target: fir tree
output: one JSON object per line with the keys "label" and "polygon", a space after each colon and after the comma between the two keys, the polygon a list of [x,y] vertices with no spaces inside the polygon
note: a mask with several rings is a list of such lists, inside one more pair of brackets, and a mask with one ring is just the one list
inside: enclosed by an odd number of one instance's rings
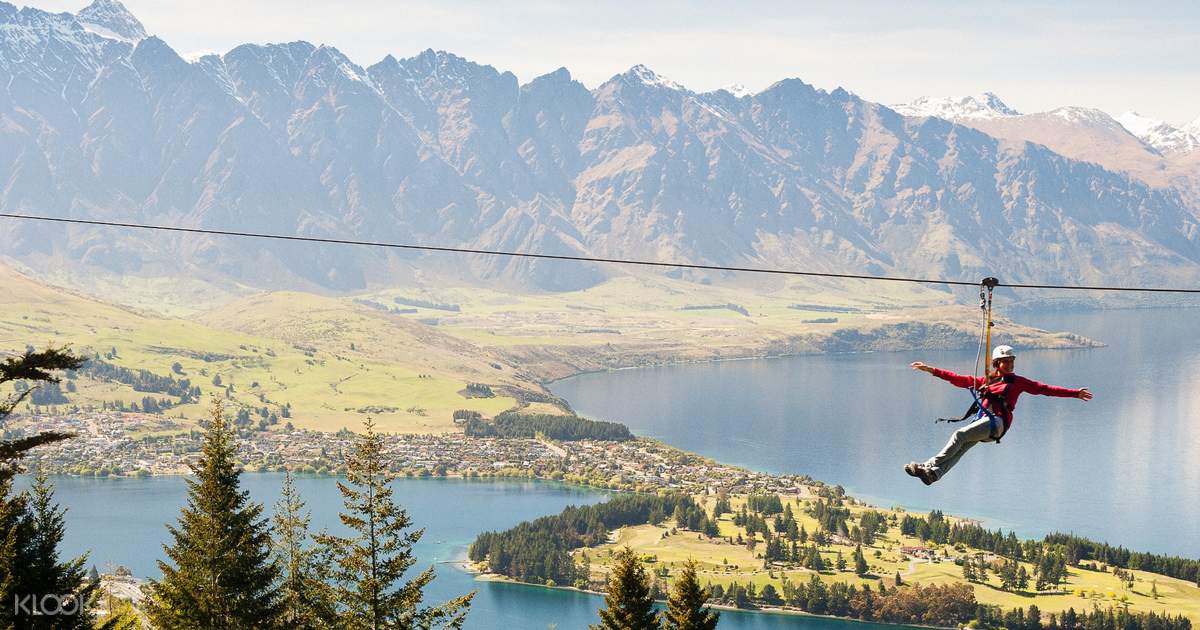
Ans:
{"label": "fir tree", "polygon": [[59,561],[59,547],[65,533],[64,510],[53,501],[53,488],[44,474],[39,473],[35,478],[33,487],[27,495],[26,510],[21,527],[23,543],[17,553],[16,594],[40,601],[44,595],[67,595],[57,605],[68,612],[59,616],[23,615],[23,609],[14,608],[16,626],[23,628],[51,628],[67,630],[78,628],[92,628],[93,618],[88,609],[98,587],[98,583],[88,579],[85,569],[86,555],[64,562]]}
{"label": "fir tree", "polygon": [[[23,355],[5,358],[0,364],[0,385],[14,381],[29,381],[56,384],[61,381],[53,372],[64,370],[73,370],[82,367],[84,359],[71,353],[67,348],[50,347],[40,352],[28,347]],[[34,436],[15,440],[0,440],[0,502],[9,500],[11,487],[10,481],[19,471],[19,461],[31,448],[71,438],[72,434],[56,432],[44,432]],[[36,390],[34,385],[0,400],[0,426],[22,401]]]}
{"label": "fir tree", "polygon": [[854,555],[855,571],[856,575],[860,576],[867,575],[869,568],[864,556],[861,545],[857,545]]}
{"label": "fir tree", "polygon": [[599,610],[601,621],[599,625],[589,626],[590,630],[658,630],[660,626],[658,618],[653,609],[653,604],[647,575],[636,554],[630,548],[626,547],[617,553],[605,600],[606,607]]}
{"label": "fir tree", "polygon": [[310,514],[305,508],[305,504],[295,489],[293,478],[289,470],[286,474],[280,500],[276,505],[272,523],[275,536],[273,540],[273,557],[282,574],[279,588],[283,622],[288,628],[298,630],[327,627],[333,616],[333,605],[329,598],[328,590],[319,577],[316,551],[307,545]]}
{"label": "fir tree", "polygon": [[222,402],[214,398],[209,422],[204,435],[201,457],[191,468],[194,479],[189,479],[188,505],[183,508],[177,526],[167,526],[174,543],[163,546],[170,562],[158,561],[163,580],[151,583],[147,613],[155,625],[165,628],[211,629],[260,628],[274,626],[279,616],[278,568],[269,560],[271,543],[262,505],[248,501],[248,492],[240,490],[233,430],[227,423]]}
{"label": "fir tree", "polygon": [[[34,488],[34,507],[30,503],[31,497],[26,493],[13,493],[14,476],[21,472],[20,461],[32,448],[72,438],[72,434],[57,432],[43,432],[33,436],[12,440],[0,440],[0,628],[15,627],[17,623],[15,597],[20,593],[30,593],[32,577],[31,550],[39,544],[35,539],[40,536],[42,545],[56,536],[55,547],[61,538],[61,513],[50,501],[50,493],[47,485],[44,505],[41,514],[36,506],[38,491]],[[85,361],[66,349],[50,347],[40,352],[28,347],[22,355],[5,358],[0,364],[0,385],[15,381],[59,383],[55,371],[78,369]],[[25,397],[32,395],[36,387],[28,387],[0,400],[0,427]],[[52,530],[38,529],[38,521],[58,523]],[[57,566],[59,575],[64,575],[69,564]],[[47,591],[58,595],[75,589]],[[59,515],[56,522],[53,514]]]}
{"label": "fir tree", "polygon": [[713,630],[717,626],[719,614],[704,606],[707,598],[697,579],[696,566],[695,561],[689,560],[676,579],[667,602],[667,609],[662,614],[662,625],[665,630]]}
{"label": "fir tree", "polygon": [[422,537],[423,530],[409,531],[413,523],[406,511],[393,501],[390,483],[392,477],[385,465],[382,436],[374,432],[374,423],[368,418],[346,461],[347,483],[337,482],[346,510],[340,514],[341,522],[354,533],[349,537],[322,534],[316,537],[329,561],[324,566],[338,606],[338,627],[348,630],[394,628],[461,628],[474,592],[437,606],[421,607],[423,590],[436,576],[431,566],[408,582],[402,582],[405,572],[415,564],[412,546]]}

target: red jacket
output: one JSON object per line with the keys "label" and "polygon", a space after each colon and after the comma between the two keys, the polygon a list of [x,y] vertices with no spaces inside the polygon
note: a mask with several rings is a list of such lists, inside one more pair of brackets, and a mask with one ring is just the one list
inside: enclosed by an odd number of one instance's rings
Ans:
{"label": "red jacket", "polygon": [[[1006,432],[1011,425],[1013,419],[1012,412],[1016,406],[1017,400],[1021,393],[1061,397],[1070,397],[1077,398],[1082,390],[1059,387],[1045,384],[1014,374],[1009,384],[999,381],[993,383],[987,388],[994,394],[1003,395],[1007,408],[1008,413],[1002,415]],[[961,375],[944,369],[932,368],[931,374],[949,382],[957,387],[968,388],[979,388],[985,380],[982,376],[978,377],[967,375]],[[985,400],[983,404],[990,409],[989,403]]]}

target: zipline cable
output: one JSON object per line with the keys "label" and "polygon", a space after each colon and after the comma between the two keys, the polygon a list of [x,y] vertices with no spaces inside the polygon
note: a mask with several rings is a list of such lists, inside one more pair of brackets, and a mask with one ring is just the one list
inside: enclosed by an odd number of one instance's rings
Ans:
{"label": "zipline cable", "polygon": [[[976,287],[979,282],[905,277],[730,266],[562,255],[496,250],[367,241],[184,227],[82,219],[10,213],[0,213],[0,217],[22,220],[187,233],[330,244],[362,246],[396,249],[470,254],[642,266],[785,275],[841,279],[849,279]],[[996,283],[996,287],[1097,291],[1200,294],[1200,289],[1157,287],[1115,287],[1111,286]]]}

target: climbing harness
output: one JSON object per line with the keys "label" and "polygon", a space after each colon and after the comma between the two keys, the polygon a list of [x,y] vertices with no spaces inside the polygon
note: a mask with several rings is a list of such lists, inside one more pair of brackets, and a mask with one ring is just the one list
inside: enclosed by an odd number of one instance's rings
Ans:
{"label": "climbing harness", "polygon": [[[1008,415],[1007,402],[1004,397],[1005,389],[1013,381],[1011,374],[994,381],[990,361],[983,360],[984,376],[983,384],[979,387],[970,389],[973,401],[967,411],[960,418],[937,418],[935,422],[955,423],[974,418],[988,417],[991,423],[990,431],[991,439],[998,443],[1007,430],[1003,418]],[[973,378],[978,378],[981,359],[991,356],[992,308],[992,292],[999,283],[995,277],[987,277],[980,282],[980,307],[983,317],[983,322],[973,374]],[[1002,381],[1006,386],[997,392],[993,392],[989,386]],[[982,403],[987,401],[987,407]]]}

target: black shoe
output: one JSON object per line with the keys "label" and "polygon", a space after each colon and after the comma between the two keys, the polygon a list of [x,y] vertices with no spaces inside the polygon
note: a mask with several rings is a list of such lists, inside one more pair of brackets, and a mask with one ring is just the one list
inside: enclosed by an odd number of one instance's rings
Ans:
{"label": "black shoe", "polygon": [[923,465],[919,467],[920,478],[925,485],[931,485],[937,481],[937,476],[933,471],[926,466]]}
{"label": "black shoe", "polygon": [[918,478],[926,485],[930,485],[936,480],[933,476],[933,473],[924,466],[913,462],[911,462],[904,467],[904,471],[909,475]]}

